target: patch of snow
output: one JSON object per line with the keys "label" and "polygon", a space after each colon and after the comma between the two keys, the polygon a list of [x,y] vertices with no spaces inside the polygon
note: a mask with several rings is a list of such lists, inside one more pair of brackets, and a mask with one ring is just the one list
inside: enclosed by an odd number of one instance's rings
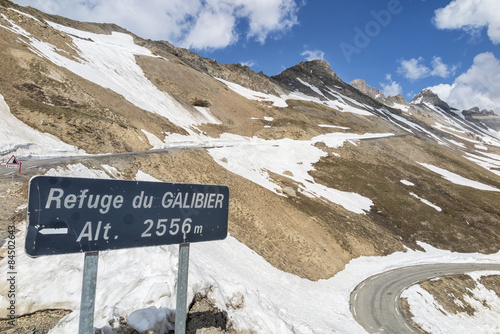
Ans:
{"label": "patch of snow", "polygon": [[13,154],[20,158],[34,158],[51,157],[75,155],[85,155],[85,152],[72,145],[66,144],[53,135],[46,133],[42,133],[30,127],[11,114],[9,106],[6,103],[2,95],[0,95],[0,117],[2,120],[2,130],[0,133],[0,158],[7,159]]}
{"label": "patch of snow", "polygon": [[309,88],[316,93],[321,96],[325,97],[325,96],[318,87],[315,86],[304,81],[299,78],[296,79],[303,85]]}
{"label": "patch of snow", "polygon": [[158,179],[140,170],[138,170],[138,172],[136,174],[136,180],[141,181],[157,182],[161,182]]}
{"label": "patch of snow", "polygon": [[222,122],[211,112],[210,108],[206,107],[201,107],[195,106],[194,108],[199,111],[201,115],[205,118],[207,123],[218,124],[222,124]]}
{"label": "patch of snow", "polygon": [[396,109],[403,110],[401,111],[407,112],[409,111],[411,107],[408,105],[401,104],[397,103],[393,103],[392,107]]}
{"label": "patch of snow", "polygon": [[423,163],[419,163],[419,164],[436,173],[441,175],[442,177],[455,184],[474,188],[480,190],[500,192],[500,189],[475,181],[465,178],[459,175],[446,170],[429,164]]}
{"label": "patch of snow", "polygon": [[478,144],[477,144],[474,146],[478,149],[482,150],[487,151],[488,149],[486,146]]}
{"label": "patch of snow", "polygon": [[[452,135],[462,140],[476,144],[480,144],[480,142],[476,140],[466,137],[458,135],[457,132],[465,134],[465,131],[457,130],[458,129],[445,126],[439,123],[436,123],[436,124],[432,126],[444,132]],[[447,140],[451,142],[453,141],[449,140]],[[464,146],[463,144],[460,145]]]}
{"label": "patch of snow", "polygon": [[401,180],[399,181],[405,185],[410,186],[415,186],[415,184],[409,181],[405,180]]}
{"label": "patch of snow", "polygon": [[163,148],[165,146],[165,142],[164,142],[156,136],[153,134],[143,129],[140,130],[146,135],[150,145],[155,149]]}
{"label": "patch of snow", "polygon": [[[286,102],[287,99],[313,102],[326,105],[332,108],[334,108],[343,112],[349,112],[365,116],[373,116],[373,114],[367,111],[364,105],[352,99],[333,91],[337,99],[335,100],[330,100],[322,101],[318,98],[307,95],[298,91],[292,92],[287,95],[282,95],[278,97],[274,95],[251,90],[235,83],[216,78],[230,88],[232,90],[244,97],[251,100],[256,100],[266,102],[273,102],[273,105],[277,107],[286,107],[288,106]],[[359,105],[361,108],[354,107],[344,101],[347,100],[354,104]],[[315,89],[318,88],[302,81],[306,85],[310,86]],[[324,96],[320,91],[322,96]]]}
{"label": "patch of snow", "polygon": [[10,10],[27,17],[38,22],[42,22],[41,21],[33,16],[18,10],[13,8],[7,8]]}
{"label": "patch of snow", "polygon": [[163,309],[158,309],[155,305],[147,308],[137,310],[131,313],[127,318],[127,322],[132,328],[140,333],[151,331],[155,333],[164,333],[174,329],[167,321],[167,312]]}
{"label": "patch of snow", "polygon": [[[410,311],[413,315],[412,320],[419,324],[422,329],[429,333],[449,333],[466,334],[473,333],[494,334],[500,332],[500,324],[497,317],[500,313],[500,297],[493,291],[489,290],[483,285],[479,283],[478,278],[488,274],[488,273],[470,273],[469,275],[476,280],[477,286],[473,289],[467,289],[464,293],[463,297],[466,303],[472,306],[474,310],[473,316],[463,312],[453,314],[445,310],[434,298],[431,294],[418,285],[415,285],[403,292],[402,297],[408,300]],[[491,274],[500,274],[500,272],[488,272]],[[457,304],[462,303],[457,299]]]}
{"label": "patch of snow", "polygon": [[423,98],[424,97],[420,96],[415,100],[410,102],[410,104],[420,104],[422,102]]}
{"label": "patch of snow", "polygon": [[332,125],[322,124],[317,125],[320,127],[327,128],[336,128],[341,129],[348,130],[351,128],[349,127],[345,127]]}
{"label": "patch of snow", "polygon": [[101,166],[106,172],[112,176],[112,178],[119,178],[119,177],[121,174],[115,167],[104,164],[101,165]]}
{"label": "patch of snow", "polygon": [[421,126],[413,122],[412,122],[404,117],[394,114],[390,113],[389,111],[384,108],[382,108],[377,110],[388,117],[391,122],[406,131],[413,133],[411,130],[392,120],[391,118],[395,119],[402,123],[407,125],[411,128],[422,132],[427,134],[427,135],[435,140],[441,145],[450,146],[446,143],[442,139],[431,132],[427,130]]}
{"label": "patch of snow", "polygon": [[282,97],[278,97],[274,95],[255,91],[235,83],[218,78],[215,78],[219,81],[225,84],[229,88],[240,95],[246,98],[251,100],[255,100],[265,102],[272,102],[274,107],[288,107],[288,105]]}
{"label": "patch of snow", "polygon": [[445,139],[449,142],[457,146],[462,148],[466,148],[465,144],[458,142],[454,140],[449,139]]}
{"label": "patch of snow", "polygon": [[425,199],[420,197],[414,193],[412,192],[410,192],[410,195],[416,198],[425,204],[435,209],[436,211],[441,212],[442,212],[442,209],[438,206],[437,206],[431,202]]}
{"label": "patch of snow", "polygon": [[465,158],[490,171],[491,172],[496,174],[500,176],[500,155],[493,154],[484,152],[480,152],[480,154],[474,154],[465,152]]}
{"label": "patch of snow", "polygon": [[425,105],[431,110],[441,115],[441,117],[452,127],[446,127],[436,122],[436,126],[448,128],[451,134],[458,136],[455,132],[459,132],[465,134],[469,134],[473,133],[478,140],[472,140],[464,137],[459,138],[466,140],[473,142],[480,143],[479,140],[490,145],[496,146],[500,146],[500,141],[498,140],[500,137],[498,131],[489,128],[488,127],[486,131],[475,123],[467,121],[464,116],[461,112],[454,112],[459,118],[454,117],[450,117],[444,110],[431,104],[426,103]]}
{"label": "patch of snow", "polygon": [[[230,142],[240,142],[235,146],[228,146],[209,149],[209,153],[217,163],[234,173],[244,177],[253,182],[282,196],[281,187],[273,182],[269,172],[275,173],[290,178],[299,184],[299,191],[311,197],[323,198],[333,203],[341,205],[346,209],[359,214],[369,211],[373,203],[370,199],[355,193],[345,192],[326,187],[315,182],[313,178],[309,175],[309,171],[313,170],[313,164],[328,154],[313,145],[316,143],[321,142],[332,148],[341,147],[346,141],[372,138],[389,137],[393,134],[368,134],[362,135],[346,133],[330,133],[315,137],[309,141],[304,141],[288,139],[274,140],[265,140],[254,137],[250,138],[227,134],[223,134],[220,138]],[[285,171],[291,172],[292,176],[284,174]]]}
{"label": "patch of snow", "polygon": [[80,177],[85,178],[108,179],[112,178],[104,171],[96,169],[92,169],[80,163],[76,164],[68,165],[65,168],[59,167],[55,169],[53,168],[48,171],[45,175],[51,176]]}

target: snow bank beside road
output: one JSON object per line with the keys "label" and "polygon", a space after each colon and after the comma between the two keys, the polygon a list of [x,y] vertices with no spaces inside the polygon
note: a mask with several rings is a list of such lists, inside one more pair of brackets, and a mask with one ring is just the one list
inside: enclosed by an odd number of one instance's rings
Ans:
{"label": "snow bank beside road", "polygon": [[[408,299],[410,311],[413,315],[413,320],[418,324],[427,332],[435,334],[442,333],[468,334],[471,333],[488,333],[495,334],[500,332],[500,325],[498,318],[500,311],[500,297],[479,282],[479,278],[483,275],[499,275],[500,272],[474,272],[469,274],[476,282],[477,286],[473,289],[468,289],[468,291],[463,291],[464,295],[463,298],[473,309],[473,315],[467,312],[451,313],[438,304],[431,294],[418,285],[415,285],[403,292],[402,297]],[[458,296],[451,294],[449,297],[459,306],[464,305]]]}
{"label": "snow bank beside road", "polygon": [[35,157],[45,157],[71,155],[81,155],[86,153],[72,145],[66,144],[54,136],[46,133],[42,133],[30,127],[11,114],[9,106],[6,103],[2,95],[0,95],[0,118],[2,121],[2,125],[0,133],[0,162],[6,162],[14,153],[18,158]]}

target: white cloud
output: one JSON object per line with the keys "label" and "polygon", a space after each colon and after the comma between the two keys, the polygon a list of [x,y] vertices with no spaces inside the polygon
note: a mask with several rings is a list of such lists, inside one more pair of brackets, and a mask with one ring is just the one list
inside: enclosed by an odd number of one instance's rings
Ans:
{"label": "white cloud", "polygon": [[221,8],[214,11],[210,10],[200,12],[198,15],[194,24],[190,29],[189,33],[185,36],[181,46],[188,48],[203,49],[214,49],[223,48],[234,43],[238,40],[238,35],[235,29],[236,27],[236,19],[230,9]]}
{"label": "white cloud", "polygon": [[[248,18],[249,22],[249,31],[246,38],[256,38],[259,42],[264,43],[265,40],[270,32],[285,32],[298,23],[296,14],[298,7],[294,0],[226,0],[227,3],[234,3],[236,7],[236,12],[239,12],[239,16]],[[223,0],[214,0],[218,2]]]}
{"label": "white cloud", "polygon": [[400,65],[397,72],[402,75],[406,78],[412,80],[416,80],[424,78],[431,76],[438,76],[444,78],[448,77],[456,72],[457,66],[450,66],[442,62],[441,57],[434,56],[431,62],[431,68],[423,64],[424,60],[422,57],[414,58],[407,60],[404,59],[400,61]]}
{"label": "white cloud", "polygon": [[243,61],[239,63],[243,66],[253,67],[251,66],[254,66],[256,64],[254,60],[249,60],[247,61]]}
{"label": "white cloud", "polygon": [[396,82],[392,80],[392,78],[391,74],[387,74],[386,77],[386,81],[387,79],[388,83],[380,83],[383,92],[385,96],[389,97],[390,96],[395,96],[402,93],[402,87]]}
{"label": "white cloud", "polygon": [[445,7],[435,10],[434,23],[438,29],[462,29],[468,32],[476,32],[486,26],[488,36],[494,44],[500,43],[500,1],[496,0],[454,0]]}
{"label": "white cloud", "polygon": [[142,37],[158,40],[166,40],[179,46],[197,49],[210,49],[223,48],[236,42],[242,35],[249,39],[254,39],[263,44],[269,36],[276,36],[286,32],[298,23],[297,16],[298,6],[294,0],[147,0],[108,1],[104,0],[15,0],[18,4],[31,6],[52,14],[56,14],[82,21],[115,23]]}
{"label": "white cloud", "polygon": [[[444,101],[450,101],[450,96],[452,91],[456,86],[456,84],[451,84],[453,85],[447,84],[441,84],[428,88],[430,89],[436,94]],[[459,106],[453,105],[454,107],[458,107]]]}
{"label": "white cloud", "polygon": [[302,55],[301,56],[305,57],[306,60],[309,61],[317,59],[322,60],[324,60],[324,57],[325,55],[323,51],[319,50],[315,49],[317,50],[306,50],[300,54]]}
{"label": "white cloud", "polygon": [[444,78],[449,77],[447,76],[453,75],[457,68],[457,66],[454,66],[450,67],[442,62],[442,61],[441,57],[434,57],[431,64],[432,64],[432,70],[430,73],[431,76],[438,76]]}
{"label": "white cloud", "polygon": [[408,60],[401,60],[400,65],[397,71],[405,77],[411,80],[415,80],[423,78],[428,76],[430,71],[429,68],[419,63],[424,59],[421,57],[417,59],[415,58]]}
{"label": "white cloud", "polygon": [[452,106],[461,109],[468,109],[477,106],[481,109],[492,109],[500,113],[500,60],[496,58],[494,54],[490,52],[486,52],[477,55],[474,59],[473,65],[467,71],[456,78],[453,84],[443,84],[428,88],[437,94],[444,100]]}

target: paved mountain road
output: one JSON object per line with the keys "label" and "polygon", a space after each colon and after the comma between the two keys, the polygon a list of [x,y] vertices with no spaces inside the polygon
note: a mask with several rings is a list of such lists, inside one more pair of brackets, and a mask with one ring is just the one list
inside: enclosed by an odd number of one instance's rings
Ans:
{"label": "paved mountain road", "polygon": [[360,283],[351,294],[351,311],[358,323],[369,333],[385,333],[389,334],[416,333],[422,333],[410,325],[410,322],[404,317],[401,299],[401,294],[411,286],[434,278],[477,271],[491,270],[500,271],[500,264],[487,264],[471,263],[469,264],[436,264],[412,266],[406,267],[385,272],[371,277]]}
{"label": "paved mountain road", "polygon": [[[23,175],[27,174],[30,176],[37,175],[37,173],[33,173],[32,169],[39,168],[48,168],[57,167],[63,165],[72,164],[87,160],[106,160],[115,157],[137,155],[145,155],[157,153],[163,153],[174,152],[184,150],[196,150],[223,147],[231,147],[236,145],[236,143],[223,143],[219,144],[190,144],[175,146],[159,149],[154,149],[142,151],[129,152],[105,154],[93,155],[86,155],[66,156],[46,158],[24,159],[21,156],[18,160],[22,162],[21,174]],[[7,169],[3,163],[0,167],[0,178],[10,178],[13,170],[17,176],[18,169]],[[6,161],[2,161],[4,164]]]}

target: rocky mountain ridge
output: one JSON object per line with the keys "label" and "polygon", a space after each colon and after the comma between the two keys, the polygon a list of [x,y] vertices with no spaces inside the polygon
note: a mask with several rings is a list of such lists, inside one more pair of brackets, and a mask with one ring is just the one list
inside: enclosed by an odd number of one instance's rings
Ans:
{"label": "rocky mountain ridge", "polygon": [[448,114],[453,117],[457,117],[464,118],[468,121],[473,123],[482,128],[489,128],[499,132],[500,128],[500,118],[495,114],[493,110],[487,110],[485,109],[480,111],[478,107],[474,107],[468,110],[459,111],[458,109],[454,108],[444,101],[435,93],[428,89],[424,89],[418,94],[408,103],[405,98],[401,95],[390,97],[385,97],[379,89],[367,85],[365,81],[361,79],[354,79],[350,84],[364,94],[369,96],[375,99],[389,107],[393,107],[399,109],[409,112],[413,112],[423,113],[436,116],[435,112],[435,108]]}
{"label": "rocky mountain ridge", "polygon": [[[424,89],[411,100],[410,103],[416,105],[422,105],[429,104],[438,107],[447,112],[450,112],[452,109],[448,104],[440,99],[438,95],[433,92],[429,89]],[[453,110],[457,110],[454,107]]]}
{"label": "rocky mountain ridge", "polygon": [[363,79],[353,79],[349,84],[354,87],[364,94],[369,96],[375,99],[379,99],[383,101],[386,99],[386,98],[382,91],[378,88],[369,86]]}

